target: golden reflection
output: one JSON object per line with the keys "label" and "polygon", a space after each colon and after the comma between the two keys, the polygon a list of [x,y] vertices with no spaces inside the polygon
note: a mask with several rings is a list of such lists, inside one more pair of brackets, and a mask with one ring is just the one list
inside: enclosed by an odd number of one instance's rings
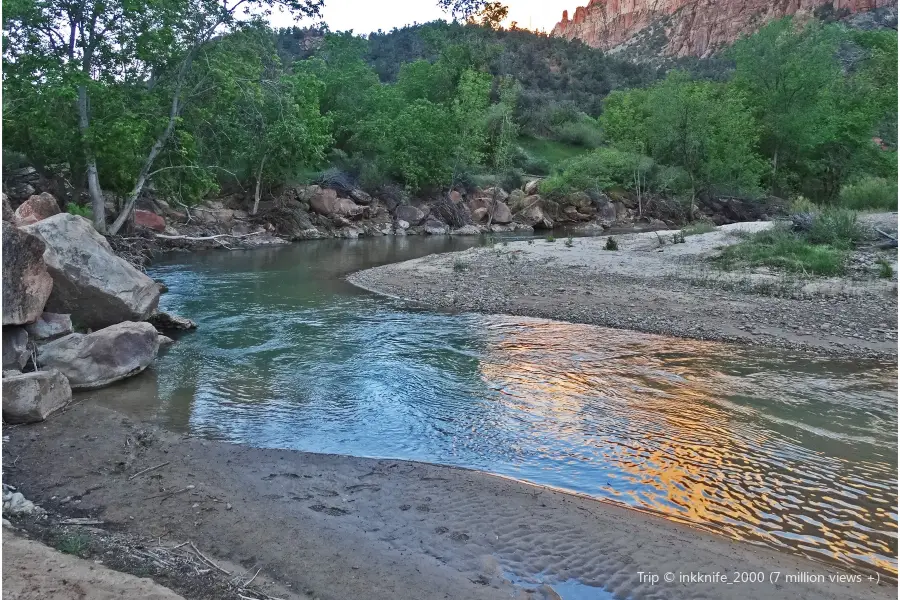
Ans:
{"label": "golden reflection", "polygon": [[[896,465],[884,460],[846,460],[861,444],[848,451],[838,429],[823,421],[811,436],[798,415],[805,410],[802,383],[766,381],[755,375],[779,378],[777,356],[767,369],[743,365],[732,347],[717,343],[681,340],[560,323],[518,320],[489,326],[479,374],[500,392],[500,401],[528,421],[535,437],[563,440],[568,460],[591,461],[598,475],[594,495],[719,532],[737,539],[757,541],[818,557],[897,576],[897,500]],[[748,384],[763,387],[754,394],[772,401],[746,401]]]}

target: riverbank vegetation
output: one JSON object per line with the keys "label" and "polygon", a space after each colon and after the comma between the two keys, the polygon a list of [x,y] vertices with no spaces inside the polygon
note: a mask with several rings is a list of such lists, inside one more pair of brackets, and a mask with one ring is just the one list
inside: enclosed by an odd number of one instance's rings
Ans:
{"label": "riverbank vegetation", "polygon": [[[539,191],[551,199],[577,193],[635,195],[639,208],[648,194],[678,202],[692,221],[694,202],[703,197],[790,198],[801,195],[823,204],[885,209],[896,206],[897,31],[853,31],[840,24],[774,22],[715,59],[671,61],[667,68],[631,63],[587,46],[518,29],[500,30],[487,13],[477,24],[435,23],[362,36],[309,29],[271,30],[263,21],[236,15],[237,5],[206,3],[187,9],[173,6],[119,7],[89,17],[71,10],[72,29],[55,29],[58,6],[25,2],[5,12],[4,151],[7,164],[28,163],[47,173],[65,163],[71,178],[69,203],[80,206],[85,189],[97,229],[106,227],[102,190],[120,198],[125,206],[110,229],[118,232],[144,187],[185,206],[219,193],[241,192],[254,213],[261,199],[285,184],[344,181],[371,192],[410,198],[447,190],[499,184],[508,189],[523,185],[527,175],[545,177]],[[314,14],[317,2],[292,3],[295,14]],[[143,32],[127,43],[116,42],[131,30]],[[264,12],[270,5],[261,0],[254,5]]]}

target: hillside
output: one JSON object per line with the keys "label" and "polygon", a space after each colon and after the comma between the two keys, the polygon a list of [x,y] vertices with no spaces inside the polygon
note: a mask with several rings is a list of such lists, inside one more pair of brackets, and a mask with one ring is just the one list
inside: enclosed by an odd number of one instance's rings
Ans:
{"label": "hillside", "polygon": [[824,20],[843,19],[878,10],[880,19],[892,20],[896,28],[896,0],[750,0],[743,2],[724,0],[591,0],[587,6],[577,8],[570,20],[568,11],[564,12],[561,20],[552,31],[553,36],[571,40],[580,40],[590,46],[623,54],[632,58],[645,59],[659,55],[679,57],[691,56],[709,57],[742,37],[753,33],[766,23],[787,16],[809,17],[814,16]]}

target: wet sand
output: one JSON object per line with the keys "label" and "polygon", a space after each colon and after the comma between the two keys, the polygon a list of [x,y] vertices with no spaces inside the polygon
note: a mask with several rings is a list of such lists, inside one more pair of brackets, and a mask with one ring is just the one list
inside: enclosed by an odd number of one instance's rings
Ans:
{"label": "wet sand", "polygon": [[[418,463],[260,449],[201,440],[159,430],[88,402],[80,402],[38,426],[6,428],[5,456],[18,457],[4,478],[52,514],[98,518],[108,529],[176,545],[191,539],[206,556],[254,570],[300,597],[417,600],[429,598],[489,599],[500,598],[555,598],[552,585],[576,579],[587,587],[580,591],[596,598],[783,598],[836,599],[897,597],[896,585],[883,581],[878,586],[863,575],[857,584],[829,580],[846,572],[836,567],[718,536],[641,512],[478,472]],[[734,578],[736,573],[763,573],[767,581],[727,584],[721,581],[690,583],[690,573]],[[821,575],[825,581],[792,583],[784,578],[799,573]],[[187,598],[199,597],[176,580],[165,582]],[[165,463],[162,467],[131,479],[136,472]],[[510,580],[531,580],[532,586],[515,586]],[[675,583],[664,582],[666,572],[675,574]],[[539,586],[538,573],[550,587]]]}

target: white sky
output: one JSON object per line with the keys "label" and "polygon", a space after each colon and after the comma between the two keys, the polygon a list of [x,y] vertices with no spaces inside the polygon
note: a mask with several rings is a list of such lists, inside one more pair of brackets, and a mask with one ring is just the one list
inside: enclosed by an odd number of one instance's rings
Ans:
{"label": "white sky", "polygon": [[[352,30],[358,34],[364,34],[381,29],[385,31],[417,22],[424,23],[439,19],[445,19],[449,16],[437,7],[437,0],[325,0],[322,18],[329,26],[332,31]],[[587,0],[506,0],[505,4],[509,7],[509,22],[518,21],[519,27],[550,31],[566,9],[572,13],[577,6],[587,4]],[[285,27],[293,25],[289,17],[275,12],[270,20],[275,27]],[[303,21],[301,25],[312,24]]]}

